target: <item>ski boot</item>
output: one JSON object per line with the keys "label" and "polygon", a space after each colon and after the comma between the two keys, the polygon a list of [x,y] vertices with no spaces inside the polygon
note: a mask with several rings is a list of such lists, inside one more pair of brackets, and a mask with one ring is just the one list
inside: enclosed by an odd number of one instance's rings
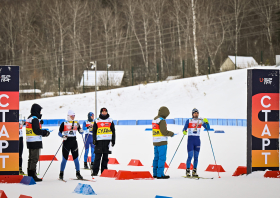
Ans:
{"label": "ski boot", "polygon": [[169,179],[171,177],[167,175],[164,175],[160,177],[157,177],[157,179]]}
{"label": "ski boot", "polygon": [[87,166],[87,162],[84,162],[84,169],[89,169],[88,164]]}
{"label": "ski boot", "polygon": [[188,167],[186,170],[186,177],[189,177],[187,178],[191,177],[190,170]]}
{"label": "ski boot", "polygon": [[197,173],[197,169],[195,167],[192,172],[192,177],[197,177],[198,178],[199,177]]}
{"label": "ski boot", "polygon": [[27,175],[22,171],[22,167],[19,167],[19,175]]}
{"label": "ski boot", "polygon": [[62,171],[60,171],[59,178],[61,180],[63,180],[64,174],[64,172]]}
{"label": "ski boot", "polygon": [[36,171],[29,170],[31,175],[32,175],[33,178],[35,182],[41,182],[42,180],[42,179],[37,177]]}
{"label": "ski boot", "polygon": [[76,171],[76,176],[78,180],[83,180],[83,178],[80,173],[80,171]]}

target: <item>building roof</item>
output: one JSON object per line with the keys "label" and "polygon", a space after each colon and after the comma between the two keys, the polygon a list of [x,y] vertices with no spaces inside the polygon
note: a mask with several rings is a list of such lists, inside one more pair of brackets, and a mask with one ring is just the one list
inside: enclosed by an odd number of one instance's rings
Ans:
{"label": "building roof", "polygon": [[[121,83],[124,75],[124,71],[108,71],[108,86],[121,86]],[[84,78],[83,80],[83,77],[82,78],[80,82],[80,86],[83,86],[83,81],[84,81],[84,86],[95,86],[95,71],[93,70],[84,70],[83,74]],[[97,71],[97,86],[107,86],[107,71]]]}
{"label": "building roof", "polygon": [[[252,57],[240,56],[236,56],[236,66],[239,68],[245,68],[252,67],[258,65],[258,64],[254,58]],[[234,65],[235,63],[235,56],[228,56],[233,63]]]}

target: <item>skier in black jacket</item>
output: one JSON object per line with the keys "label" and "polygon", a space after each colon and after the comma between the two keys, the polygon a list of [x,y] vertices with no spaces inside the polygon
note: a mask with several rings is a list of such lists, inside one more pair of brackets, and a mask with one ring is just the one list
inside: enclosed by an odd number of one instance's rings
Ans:
{"label": "skier in black jacket", "polygon": [[102,108],[100,112],[99,118],[96,119],[93,126],[93,143],[95,146],[95,158],[94,163],[92,167],[92,176],[97,176],[99,171],[100,164],[101,158],[102,156],[101,170],[101,174],[105,168],[106,170],[109,159],[108,158],[108,154],[111,154],[111,150],[110,152],[109,147],[110,141],[112,146],[116,145],[115,144],[115,129],[113,121],[109,116],[108,112],[106,108]]}
{"label": "skier in black jacket", "polygon": [[28,169],[27,168],[28,174],[28,176],[32,176],[36,182],[41,181],[43,180],[39,178],[38,178],[36,174],[36,166],[39,159],[39,150],[42,149],[42,137],[48,137],[50,133],[48,130],[42,130],[41,127],[39,120],[42,116],[41,111],[42,107],[41,106],[37,104],[33,104],[31,108],[31,114],[26,121],[26,135],[27,147],[29,150]]}

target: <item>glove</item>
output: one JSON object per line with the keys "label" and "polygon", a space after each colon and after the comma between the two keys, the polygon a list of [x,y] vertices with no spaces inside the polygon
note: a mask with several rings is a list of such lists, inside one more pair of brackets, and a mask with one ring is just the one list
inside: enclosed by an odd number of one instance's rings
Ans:
{"label": "glove", "polygon": [[184,135],[187,135],[187,131],[185,129],[183,132]]}
{"label": "glove", "polygon": [[93,143],[96,147],[96,140],[93,140]]}
{"label": "glove", "polygon": [[48,137],[50,134],[50,132],[46,130],[42,130],[44,131],[43,136],[44,137]]}
{"label": "glove", "polygon": [[67,136],[62,136],[62,138],[65,142],[67,140]]}
{"label": "glove", "polygon": [[173,137],[178,134],[176,133],[175,133],[170,137]]}
{"label": "glove", "polygon": [[85,133],[84,132],[82,128],[79,130],[80,135],[81,134]]}
{"label": "glove", "polygon": [[209,119],[205,118],[203,120],[204,123],[208,124],[208,120]]}
{"label": "glove", "polygon": [[115,143],[115,141],[112,141],[112,147],[114,147]]}
{"label": "glove", "polygon": [[40,121],[41,126],[44,122],[43,120],[40,120]]}

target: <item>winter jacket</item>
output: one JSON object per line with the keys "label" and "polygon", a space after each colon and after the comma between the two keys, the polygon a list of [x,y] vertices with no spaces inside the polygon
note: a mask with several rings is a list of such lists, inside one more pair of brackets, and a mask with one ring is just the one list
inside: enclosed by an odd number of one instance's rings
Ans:
{"label": "winter jacket", "polygon": [[[170,136],[170,137],[174,135],[174,133],[170,131],[167,130],[167,125],[165,120],[168,116],[170,113],[168,108],[166,107],[162,107],[159,109],[158,116],[157,116],[153,119],[156,120],[161,117],[162,118],[164,119],[159,122],[159,124],[160,130],[162,134],[162,135],[166,136]],[[163,141],[161,142],[154,142],[153,144],[154,146],[158,146],[167,145],[167,141]]]}
{"label": "winter jacket", "polygon": [[109,114],[108,114],[105,116],[104,117],[101,113],[94,123],[93,128],[93,143],[95,144],[95,148],[94,153],[104,153],[111,154],[111,151],[109,151],[109,145],[111,141],[113,146],[115,145],[115,129],[113,120],[112,119],[110,128],[112,132],[112,140],[97,140],[97,133],[98,127],[97,122],[101,120],[107,120],[109,118]]}
{"label": "winter jacket", "polygon": [[[40,113],[42,108],[41,106],[37,104],[33,104],[31,108],[31,114],[28,118],[34,117],[35,116],[37,118],[33,118],[32,121],[32,128],[33,132],[37,135],[40,135],[44,137],[47,135],[48,132],[49,131],[40,129],[39,119],[41,119],[42,115]],[[27,142],[27,148],[30,149],[41,149],[42,147],[42,141],[37,141],[35,142]]]}

